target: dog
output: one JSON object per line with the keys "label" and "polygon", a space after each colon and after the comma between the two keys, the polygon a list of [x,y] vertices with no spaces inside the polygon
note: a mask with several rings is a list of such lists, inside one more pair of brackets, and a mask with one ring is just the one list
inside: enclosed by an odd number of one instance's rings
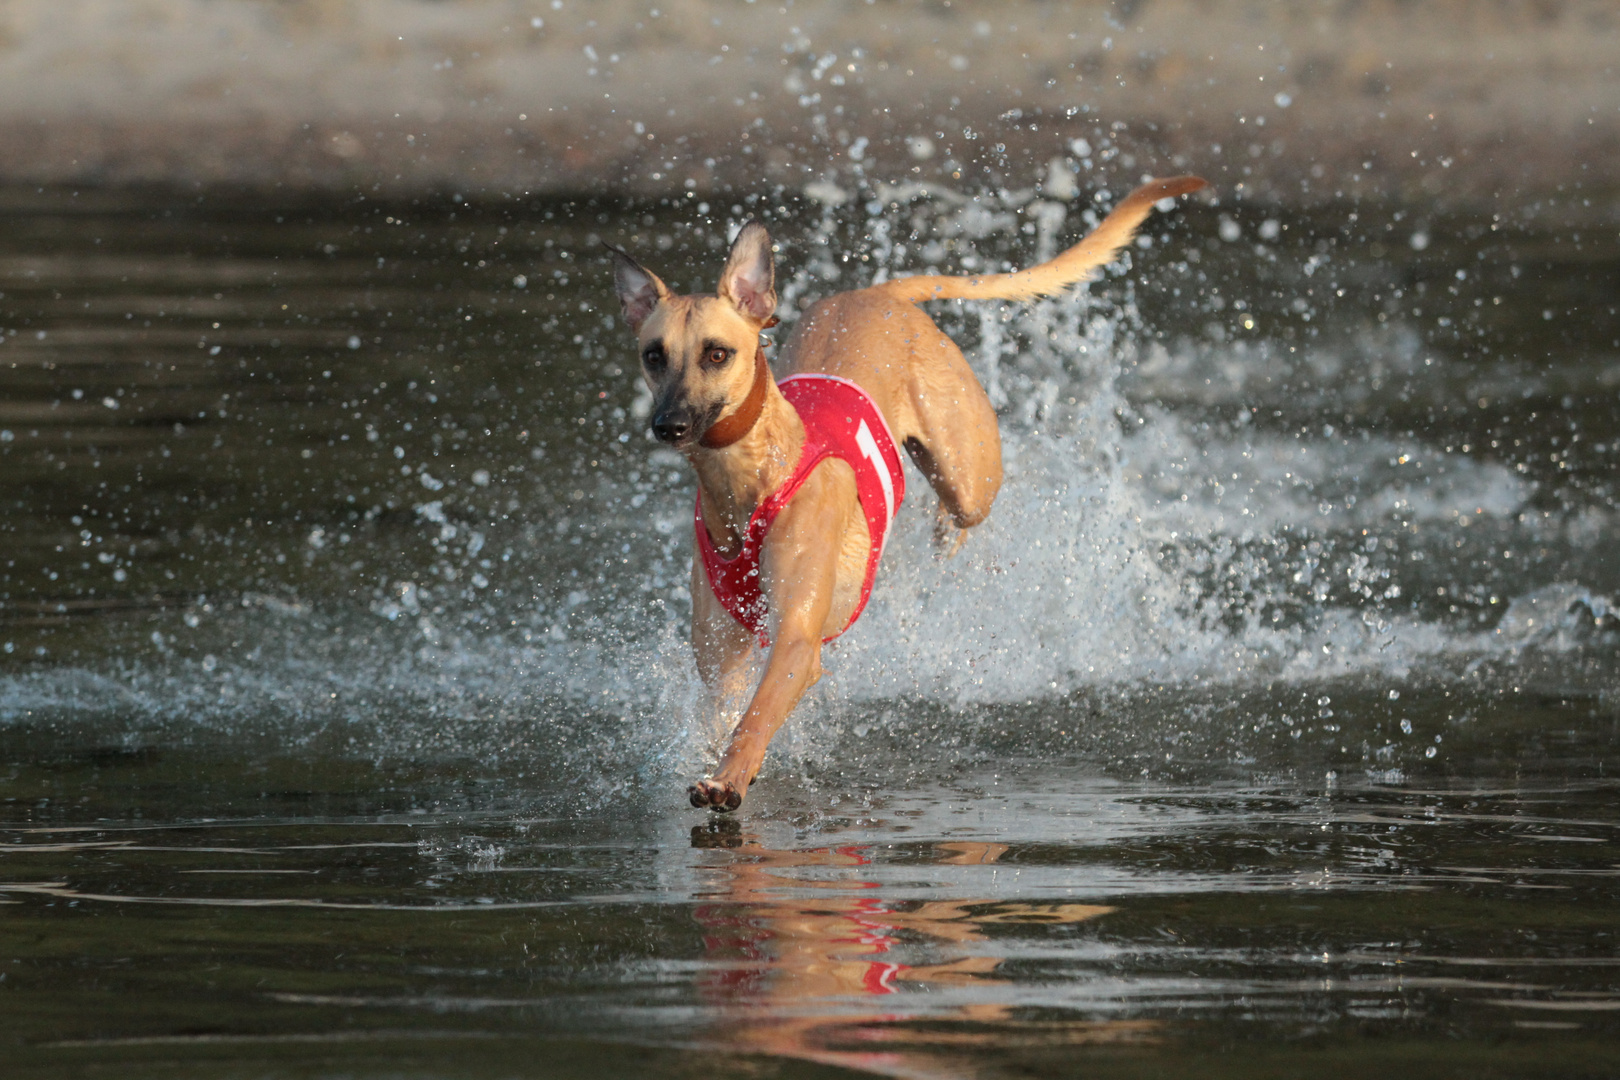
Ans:
{"label": "dog", "polygon": [[781,351],[788,377],[777,383],[764,356],[760,333],[778,322],[772,243],[765,226],[752,220],[736,236],[713,294],[676,295],[628,254],[611,246],[615,286],[625,319],[638,338],[641,371],[652,393],[651,426],[654,437],[685,455],[699,479],[694,531],[692,643],[700,676],[722,698],[742,690],[753,647],[769,648],[763,674],[715,772],[689,787],[693,807],[736,811],[761,766],[770,740],[821,673],[821,646],[848,629],[865,605],[905,485],[898,450],[906,449],[938,497],[935,540],[949,553],[988,515],[1003,478],[996,413],[960,350],[917,305],[935,299],[1024,301],[1061,292],[1115,258],[1158,202],[1202,189],[1204,180],[1186,176],[1148,181],[1129,194],[1086,238],[1049,261],[1019,272],[970,276],[913,275],[834,295],[811,306]]}

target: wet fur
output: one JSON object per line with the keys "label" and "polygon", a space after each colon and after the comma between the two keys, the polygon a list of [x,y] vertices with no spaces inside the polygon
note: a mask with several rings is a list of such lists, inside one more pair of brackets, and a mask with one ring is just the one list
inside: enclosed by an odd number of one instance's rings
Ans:
{"label": "wet fur", "polygon": [[[953,553],[969,529],[986,518],[1002,481],[1001,450],[995,412],[959,349],[916,304],[933,299],[1025,300],[1053,294],[1085,279],[1116,256],[1159,200],[1199,190],[1205,181],[1184,177],[1147,182],[1134,191],[1085,239],[1046,263],[1017,273],[959,277],[921,275],[834,295],[811,307],[781,351],[786,373],[826,373],[851,379],[870,395],[939,498],[938,539]],[[716,450],[701,445],[702,434],[748,399],[761,330],[773,323],[777,300],[770,238],[762,225],[752,221],[737,235],[714,295],[674,295],[655,275],[615,248],[615,285],[627,320],[637,333],[644,374],[653,395],[652,425],[656,436],[683,452],[697,473],[705,523],[720,554],[734,556],[755,507],[790,477],[805,441],[804,425],[771,380],[758,421],[737,442]],[[759,769],[769,741],[821,672],[821,640],[844,627],[859,600],[870,542],[851,467],[839,458],[819,463],[763,541],[761,567],[772,644],[762,677],[714,773],[689,789],[694,806],[736,810]],[[716,600],[699,557],[694,553],[691,588],[694,610],[692,640],[700,675],[721,697],[741,696],[755,642]]]}

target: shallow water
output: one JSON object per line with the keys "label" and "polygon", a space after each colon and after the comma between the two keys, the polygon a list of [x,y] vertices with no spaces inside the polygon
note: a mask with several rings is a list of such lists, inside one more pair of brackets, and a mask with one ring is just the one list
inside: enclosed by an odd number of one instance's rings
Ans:
{"label": "shallow water", "polygon": [[917,475],[869,613],[828,655],[828,676],[784,732],[743,814],[721,822],[684,808],[683,785],[711,762],[717,737],[683,645],[691,484],[683,463],[650,442],[596,236],[628,244],[679,288],[705,287],[731,220],[763,211],[783,242],[784,306],[879,273],[1019,261],[1082,229],[1078,213],[1010,191],[963,203],[947,192],[852,190],[742,207],[521,203],[273,205],[233,198],[11,191],[0,202],[0,540],[0,1031],[25,1075],[562,1075],[649,1071],[926,1076],[1231,1074],[1612,1075],[1620,1002],[1615,791],[1620,573],[1610,552],[1620,440],[1620,249],[1612,238],[1540,232],[1533,222],[1427,218],[1362,205],[1281,221],[1242,205],[1192,206],[1155,221],[1129,265],[1081,295],[1026,308],[947,307],[936,314],[965,347],[1003,415],[1009,479],[991,519],[950,563],[928,554],[929,495]]}

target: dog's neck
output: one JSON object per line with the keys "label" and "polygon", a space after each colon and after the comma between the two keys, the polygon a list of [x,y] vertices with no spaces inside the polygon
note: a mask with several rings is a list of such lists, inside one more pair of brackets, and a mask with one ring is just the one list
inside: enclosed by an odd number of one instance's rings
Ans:
{"label": "dog's neck", "polygon": [[739,550],[749,521],[761,502],[791,477],[806,440],[805,430],[799,415],[780,392],[774,380],[767,377],[764,400],[757,420],[741,438],[718,450],[696,446],[687,455],[697,473],[705,525],[718,552],[728,557]]}

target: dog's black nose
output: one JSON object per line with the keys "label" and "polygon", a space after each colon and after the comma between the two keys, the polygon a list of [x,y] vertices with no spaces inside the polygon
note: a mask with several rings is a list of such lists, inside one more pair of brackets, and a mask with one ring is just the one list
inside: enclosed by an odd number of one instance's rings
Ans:
{"label": "dog's black nose", "polygon": [[691,416],[683,412],[676,413],[663,413],[655,417],[652,423],[652,430],[656,438],[663,442],[672,444],[679,443],[689,434],[692,428]]}

